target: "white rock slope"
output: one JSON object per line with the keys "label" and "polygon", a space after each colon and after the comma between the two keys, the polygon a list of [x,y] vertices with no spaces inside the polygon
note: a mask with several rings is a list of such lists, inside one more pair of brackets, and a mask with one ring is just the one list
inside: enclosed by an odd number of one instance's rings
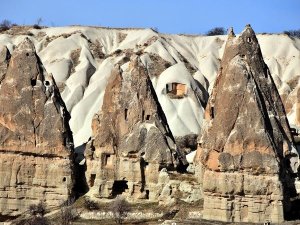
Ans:
{"label": "white rock slope", "polygon": [[[175,136],[182,136],[193,133],[199,134],[201,130],[203,111],[207,100],[208,94],[212,88],[223,52],[226,36],[192,36],[160,34],[150,29],[116,29],[73,26],[40,29],[24,28],[13,28],[8,32],[0,34],[0,45],[7,46],[11,53],[17,44],[28,37],[32,40],[43,63],[48,73],[52,73],[61,90],[62,96],[72,117],[70,123],[74,136],[75,146],[79,146],[87,141],[92,134],[91,127],[92,118],[102,105],[103,97],[108,78],[115,64],[120,64],[122,69],[126,69],[128,58],[133,54],[138,54],[147,68],[159,100],[168,120],[171,130]],[[300,72],[300,39],[292,39],[285,35],[257,35],[265,61],[270,69],[274,80],[284,101],[290,123],[294,124]]]}

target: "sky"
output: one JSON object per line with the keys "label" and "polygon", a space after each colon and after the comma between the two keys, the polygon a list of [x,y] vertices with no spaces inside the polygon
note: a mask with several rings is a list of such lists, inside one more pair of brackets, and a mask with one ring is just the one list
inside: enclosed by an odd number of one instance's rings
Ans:
{"label": "sky", "polygon": [[113,27],[127,27],[156,28],[159,32],[168,33],[203,34],[212,28],[217,27],[222,27],[226,28],[233,27],[236,33],[241,32],[246,24],[250,24],[257,33],[267,32],[268,33],[279,33],[285,30],[296,29],[300,29],[300,0],[105,0],[86,0],[82,1],[76,0],[0,0],[0,21],[7,19],[14,23],[22,25],[35,24],[40,17],[42,20],[42,25],[51,26],[83,25]]}

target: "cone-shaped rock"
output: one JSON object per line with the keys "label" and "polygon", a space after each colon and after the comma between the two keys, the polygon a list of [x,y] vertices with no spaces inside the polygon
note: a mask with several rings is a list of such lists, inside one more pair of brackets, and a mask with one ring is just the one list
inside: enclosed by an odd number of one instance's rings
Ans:
{"label": "cone-shaped rock", "polygon": [[203,214],[204,218],[227,221],[235,221],[264,222],[268,220],[278,223],[284,219],[284,209],[288,210],[289,204],[288,199],[294,192],[293,181],[290,174],[296,171],[298,164],[298,154],[293,146],[293,142],[283,105],[268,68],[263,59],[258,41],[252,28],[248,25],[239,37],[235,37],[233,30],[229,33],[219,73],[206,109],[204,129],[195,160],[197,165],[197,175],[203,184],[204,200],[204,209]]}
{"label": "cone-shaped rock", "polygon": [[36,54],[35,49],[31,41],[26,38],[14,51],[11,58],[9,60],[7,49],[1,51],[6,56],[0,62],[0,67],[3,73],[1,78],[0,95],[0,215],[5,215],[12,216],[17,215],[27,210],[29,205],[45,201],[48,207],[57,206],[68,199],[72,190],[71,154],[70,147],[72,144],[72,136],[68,125],[69,115],[60,97],[59,92],[52,77],[46,74],[39,59]]}
{"label": "cone-shaped rock", "polygon": [[130,198],[148,198],[152,199],[157,198],[157,192],[159,191],[157,187],[159,171],[163,168],[174,170],[177,167],[185,163],[185,159],[176,148],[173,137],[169,130],[165,116],[159,104],[147,72],[137,56],[133,56],[129,64],[128,68],[123,71],[119,68],[115,68],[106,87],[102,109],[98,115],[93,119],[93,129],[94,137],[90,147],[86,150],[87,166],[87,180],[90,187],[90,192],[102,197],[110,198],[122,193]]}

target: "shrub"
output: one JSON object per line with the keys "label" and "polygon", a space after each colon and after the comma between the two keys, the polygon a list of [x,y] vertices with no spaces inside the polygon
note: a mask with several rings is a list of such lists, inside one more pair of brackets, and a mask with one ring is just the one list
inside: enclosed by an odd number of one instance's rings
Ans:
{"label": "shrub", "polygon": [[131,208],[129,204],[125,198],[119,195],[116,198],[111,206],[111,210],[113,215],[113,218],[117,224],[122,224],[124,220],[127,216],[128,214],[131,210]]}
{"label": "shrub", "polygon": [[48,218],[42,217],[32,217],[34,218],[22,219],[18,221],[13,223],[13,224],[18,225],[51,225],[51,223]]}
{"label": "shrub", "polygon": [[31,216],[30,218],[22,220],[21,221],[16,224],[18,225],[49,225],[51,224],[49,220],[43,216],[46,214],[46,204],[42,201],[41,201],[37,204],[33,204],[29,206],[28,210]]}
{"label": "shrub", "polygon": [[35,218],[25,221],[28,222],[24,224],[33,225],[49,225],[51,224],[49,220],[50,219],[48,219],[44,217],[33,217]]}
{"label": "shrub", "polygon": [[30,215],[35,216],[39,216],[43,217],[46,213],[46,204],[44,202],[40,201],[41,202],[37,204],[33,204],[29,206],[29,211]]}
{"label": "shrub", "polygon": [[40,26],[43,20],[41,17],[39,18],[38,18],[36,22],[33,26],[33,28],[37,29],[41,29],[41,26]]}
{"label": "shrub", "polygon": [[10,21],[6,19],[4,19],[0,24],[0,32],[3,31],[9,30],[12,26],[12,25],[11,21]]}
{"label": "shrub", "polygon": [[220,35],[224,35],[226,33],[225,28],[221,27],[217,27],[213,28],[206,33],[206,35],[211,36]]}
{"label": "shrub", "polygon": [[34,24],[33,27],[35,29],[41,29],[41,28],[38,24]]}
{"label": "shrub", "polygon": [[97,210],[99,209],[99,205],[95,202],[87,198],[84,198],[84,207],[89,210]]}
{"label": "shrub", "polygon": [[295,37],[300,38],[300,29],[296,30],[292,30],[284,31],[284,34],[286,34],[291,37]]}
{"label": "shrub", "polygon": [[63,225],[69,225],[75,220],[80,217],[79,216],[80,214],[78,210],[73,206],[71,205],[75,202],[75,198],[73,198],[66,201],[66,202],[62,204],[60,211],[60,224]]}

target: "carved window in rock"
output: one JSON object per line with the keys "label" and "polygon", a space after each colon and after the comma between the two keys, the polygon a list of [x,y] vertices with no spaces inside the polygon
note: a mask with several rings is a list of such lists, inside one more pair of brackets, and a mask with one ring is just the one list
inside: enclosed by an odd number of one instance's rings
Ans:
{"label": "carved window in rock", "polygon": [[128,110],[129,109],[125,108],[124,113],[124,118],[126,122],[128,119]]}
{"label": "carved window in rock", "polygon": [[112,187],[112,196],[115,197],[118,195],[120,195],[128,189],[127,180],[115,180]]}
{"label": "carved window in rock", "polygon": [[90,187],[93,187],[94,185],[95,180],[96,178],[96,174],[91,174],[90,179]]}
{"label": "carved window in rock", "polygon": [[102,163],[104,167],[109,167],[113,166],[113,160],[111,155],[107,154],[103,154],[102,157]]}
{"label": "carved window in rock", "polygon": [[44,85],[48,87],[49,85],[50,87],[50,83],[47,79],[45,82],[44,80]]}
{"label": "carved window in rock", "polygon": [[210,110],[210,115],[211,119],[214,119],[215,114],[214,111],[214,107],[211,107]]}
{"label": "carved window in rock", "polygon": [[37,82],[38,81],[34,78],[32,78],[31,81],[31,86],[36,86]]}
{"label": "carved window in rock", "polygon": [[151,115],[147,114],[145,119],[145,110],[142,110],[142,122],[144,122],[144,120],[149,121],[150,120],[150,116]]}
{"label": "carved window in rock", "polygon": [[169,97],[174,98],[181,98],[185,97],[187,93],[187,89],[186,84],[178,83],[170,83],[166,84],[166,93],[167,93]]}

